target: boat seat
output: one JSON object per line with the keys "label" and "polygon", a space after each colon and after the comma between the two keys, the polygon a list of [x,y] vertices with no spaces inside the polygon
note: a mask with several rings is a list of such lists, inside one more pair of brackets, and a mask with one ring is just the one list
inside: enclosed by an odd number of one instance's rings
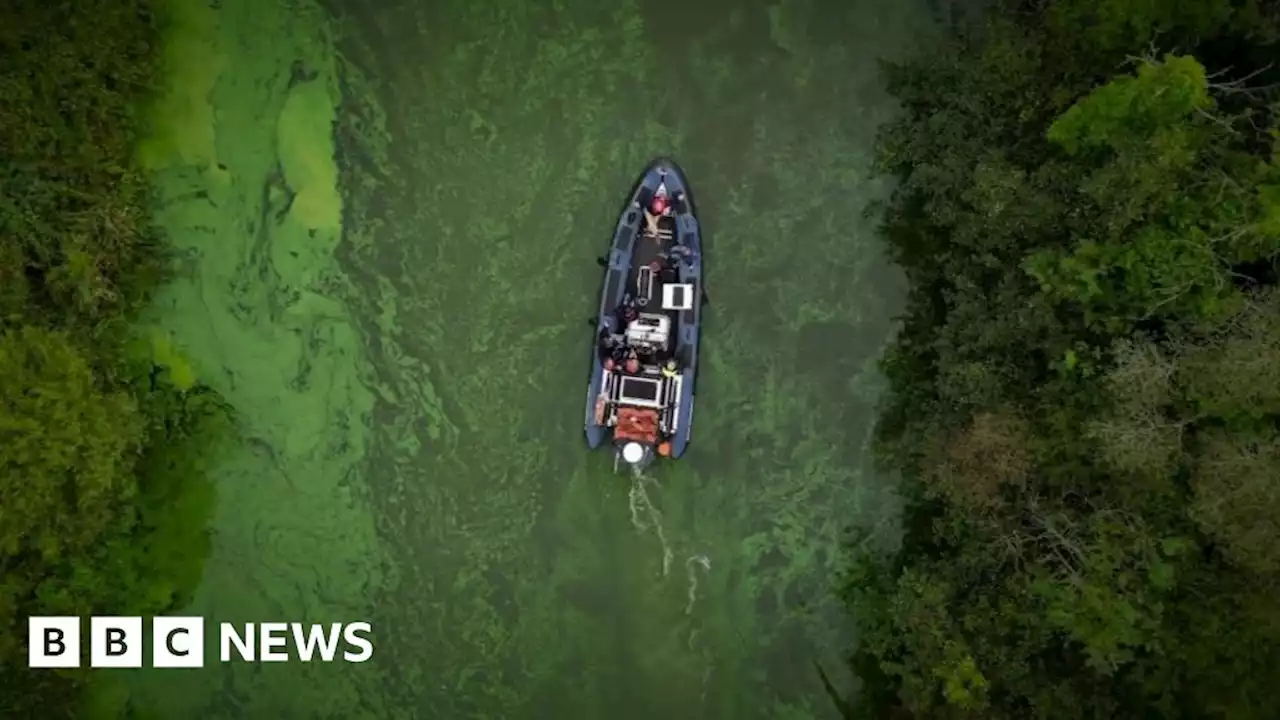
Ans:
{"label": "boat seat", "polygon": [[647,265],[639,268],[637,274],[637,297],[636,302],[641,307],[647,306],[652,298],[653,290],[656,280],[655,274],[653,269]]}
{"label": "boat seat", "polygon": [[669,311],[684,311],[694,309],[695,295],[694,285],[690,283],[667,283],[662,286],[662,309]]}
{"label": "boat seat", "polygon": [[657,238],[665,243],[673,242],[675,235],[676,222],[674,217],[670,215],[662,216],[658,221],[658,225]]}

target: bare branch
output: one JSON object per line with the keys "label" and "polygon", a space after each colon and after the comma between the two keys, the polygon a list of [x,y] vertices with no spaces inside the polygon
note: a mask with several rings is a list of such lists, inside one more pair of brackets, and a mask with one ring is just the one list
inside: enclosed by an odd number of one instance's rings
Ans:
{"label": "bare branch", "polygon": [[1196,108],[1196,112],[1203,117],[1211,121],[1225,129],[1228,132],[1232,134],[1239,134],[1239,131],[1232,126],[1230,122],[1213,114],[1207,112],[1200,108]]}
{"label": "bare branch", "polygon": [[1263,86],[1248,87],[1245,83],[1272,68],[1273,62],[1268,64],[1238,79],[1220,83],[1211,83],[1207,86],[1212,90],[1225,94],[1255,94],[1279,87],[1280,83],[1275,83]]}

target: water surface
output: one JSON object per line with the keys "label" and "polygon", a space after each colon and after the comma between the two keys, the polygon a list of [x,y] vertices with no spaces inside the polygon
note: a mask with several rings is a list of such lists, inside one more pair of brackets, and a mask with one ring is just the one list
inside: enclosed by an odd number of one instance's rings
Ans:
{"label": "water surface", "polygon": [[[157,304],[155,319],[242,415],[243,441],[222,467],[215,548],[194,611],[222,621],[374,621],[378,651],[366,665],[213,666],[189,673],[147,673],[135,685],[135,699],[176,718],[822,718],[835,716],[814,666],[820,663],[841,687],[851,682],[841,665],[848,622],[833,592],[847,530],[858,525],[894,532],[891,494],[869,471],[866,447],[879,383],[874,366],[899,306],[900,281],[884,259],[866,207],[889,189],[869,168],[874,130],[893,113],[876,62],[915,51],[928,31],[920,8],[896,0],[652,3],[396,1],[319,6],[297,0],[174,0],[177,21],[167,49],[172,84],[152,112],[158,124],[143,150],[160,190],[158,217],[181,248],[183,276]],[[621,201],[649,158],[675,156],[691,181],[704,227],[709,297],[694,442],[685,458],[640,480],[612,473],[610,455],[585,452],[581,424],[599,268]]]}

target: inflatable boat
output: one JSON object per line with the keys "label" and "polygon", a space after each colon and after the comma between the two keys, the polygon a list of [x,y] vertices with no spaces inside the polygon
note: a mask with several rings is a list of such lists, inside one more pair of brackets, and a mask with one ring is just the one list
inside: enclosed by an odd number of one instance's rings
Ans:
{"label": "inflatable boat", "polygon": [[695,395],[701,313],[705,298],[700,230],[689,186],[677,164],[661,158],[648,166],[630,193],[614,232],[609,253],[598,260],[605,273],[598,314],[586,397],[585,432],[589,448],[611,447],[615,454],[615,469],[622,463],[639,472],[659,458],[678,459],[684,454],[690,443]]}

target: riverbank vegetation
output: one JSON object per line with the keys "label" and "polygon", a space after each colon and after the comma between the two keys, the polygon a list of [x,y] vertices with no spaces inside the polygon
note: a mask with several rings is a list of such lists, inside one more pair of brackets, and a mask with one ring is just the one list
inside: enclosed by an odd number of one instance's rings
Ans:
{"label": "riverbank vegetation", "polygon": [[89,677],[85,671],[26,671],[26,618],[31,615],[156,614],[184,605],[200,576],[214,492],[202,473],[201,460],[228,417],[218,398],[194,381],[187,366],[163,341],[138,336],[132,321],[168,272],[165,242],[149,224],[147,179],[134,168],[133,151],[141,126],[137,113],[157,74],[158,29],[147,0],[78,0],[74,3],[17,2],[0,7],[0,164],[0,717],[114,716],[126,710],[110,693],[83,693]]}
{"label": "riverbank vegetation", "polygon": [[891,716],[1012,718],[1273,717],[1280,702],[1280,304],[1276,258],[1280,250],[1280,186],[1275,17],[1252,2],[1197,0],[1158,2],[1048,0],[1001,3],[982,29],[963,33],[950,51],[887,70],[906,112],[881,136],[880,162],[903,180],[885,214],[887,237],[911,284],[906,322],[883,363],[892,384],[877,438],[885,464],[902,475],[909,506],[904,543],[892,558],[863,558],[849,591],[862,634],[856,664],[864,681],[864,709]]}

